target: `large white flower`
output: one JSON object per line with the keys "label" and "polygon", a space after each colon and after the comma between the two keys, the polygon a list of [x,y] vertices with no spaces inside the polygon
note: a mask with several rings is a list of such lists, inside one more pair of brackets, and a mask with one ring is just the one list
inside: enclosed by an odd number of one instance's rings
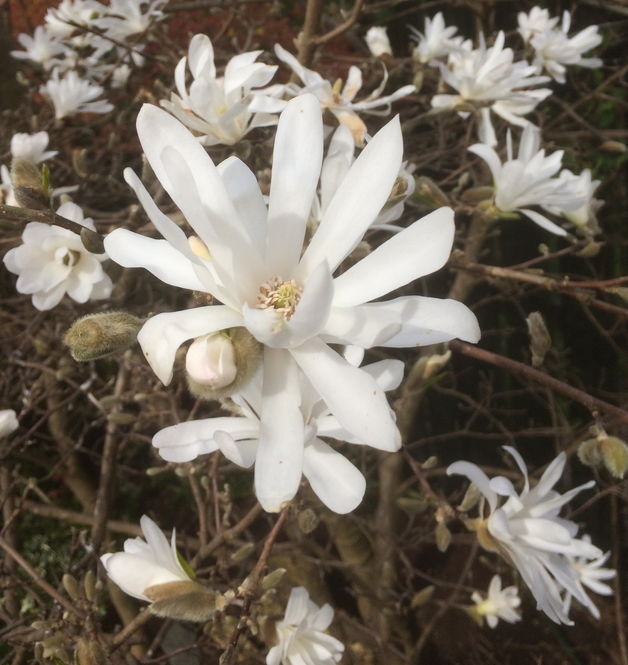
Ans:
{"label": "large white flower", "polygon": [[301,586],[291,590],[284,618],[276,624],[278,644],[272,647],[266,658],[266,665],[333,665],[341,660],[344,649],[343,643],[324,632],[329,628],[334,614],[332,607],[328,603],[320,607],[310,600],[307,590]]}
{"label": "large white flower", "polygon": [[459,36],[455,37],[457,30],[456,26],[446,27],[442,12],[438,12],[432,19],[425,17],[424,22],[424,29],[423,33],[411,26],[410,29],[413,40],[417,42],[417,46],[413,49],[412,57],[422,63],[429,63],[438,58],[449,55],[449,53],[460,48],[463,42],[463,38]]}
{"label": "large white flower", "polygon": [[358,67],[351,65],[345,85],[340,78],[333,85],[316,72],[306,68],[290,53],[277,43],[274,48],[278,58],[290,67],[303,83],[303,87],[290,83],[285,86],[286,93],[294,96],[309,93],[316,96],[323,111],[327,109],[332,112],[340,124],[345,124],[351,131],[356,145],[362,146],[368,129],[357,113],[362,112],[378,115],[389,115],[392,102],[417,91],[414,85],[406,85],[390,95],[381,96],[389,77],[385,68],[382,83],[366,98],[360,101],[354,101],[355,97],[362,86],[362,74]]}
{"label": "large white flower", "polygon": [[507,587],[502,589],[501,584],[501,577],[498,575],[494,575],[489,585],[486,599],[478,591],[473,592],[471,598],[475,605],[472,609],[473,613],[480,618],[485,617],[490,628],[495,628],[500,619],[509,623],[519,622],[521,618],[516,609],[520,604],[520,599],[518,595],[518,590],[516,586]]}
{"label": "large white flower", "polygon": [[346,173],[307,248],[302,246],[321,170],[323,147],[323,129],[318,99],[306,94],[289,102],[280,119],[275,142],[268,207],[253,174],[244,163],[232,156],[216,168],[202,146],[176,119],[156,107],[144,105],[137,121],[139,139],[154,173],[209,251],[209,259],[193,252],[184,232],[159,210],[135,174],[127,168],[125,175],[149,216],[166,240],[153,240],[120,228],[107,236],[104,243],[110,258],[127,267],[145,267],[166,283],[210,294],[222,304],[157,315],[147,321],[137,337],[153,370],[166,385],[171,381],[176,351],[183,342],[224,329],[243,326],[264,346],[260,438],[257,462],[284,479],[285,486],[297,487],[301,472],[299,464],[290,469],[291,479],[281,470],[284,459],[305,439],[297,365],[344,429],[368,445],[391,451],[398,449],[401,440],[384,393],[372,377],[347,362],[328,344],[405,347],[441,342],[457,337],[476,342],[480,333],[475,315],[460,302],[408,295],[391,301],[369,302],[443,266],[449,255],[454,234],[453,211],[445,207],[412,224],[334,279],[333,274],[354,249],[388,198],[401,166],[402,140],[399,120],[395,118],[374,137]]}
{"label": "large white flower", "polygon": [[431,103],[434,108],[447,108],[466,112],[466,106],[474,105],[480,108],[479,138],[482,142],[492,146],[496,144],[496,138],[490,115],[491,110],[508,122],[523,127],[530,123],[522,117],[531,112],[539,102],[551,94],[551,89],[529,89],[550,79],[545,76],[538,76],[536,66],[529,65],[526,61],[513,62],[514,55],[512,49],[504,48],[505,34],[500,30],[493,45],[487,48],[484,37],[480,34],[480,47],[474,50],[467,46],[450,52],[447,65],[439,63],[442,78],[450,86],[456,90],[458,94],[438,94],[433,97]]}
{"label": "large white flower", "polygon": [[[329,437],[358,444],[363,443],[342,428],[302,373],[297,376],[301,398],[300,408],[305,428],[304,449],[295,441],[293,447],[285,449],[282,465],[266,465],[267,457],[260,445],[260,415],[263,404],[262,378],[260,373],[232,398],[240,406],[243,415],[238,417],[219,417],[181,423],[161,430],[153,437],[153,443],[164,460],[178,462],[191,461],[199,455],[221,450],[230,461],[240,466],[251,467],[259,454],[255,470],[255,490],[260,503],[266,510],[276,511],[297,492],[302,472],[294,472],[293,467],[300,467],[315,493],[326,506],[337,513],[348,513],[359,505],[364,495],[366,483],[362,474],[351,462],[318,437]],[[396,360],[384,360],[361,368],[373,378],[381,390],[387,391],[397,388],[403,378],[403,362]]]}
{"label": "large white flower", "polygon": [[[19,275],[16,286],[19,293],[32,294],[33,305],[39,310],[48,310],[57,305],[66,293],[77,302],[84,303],[91,300],[107,298],[111,294],[112,286],[111,278],[104,272],[101,263],[108,258],[105,254],[92,254],[86,250],[78,234],[63,228],[38,222],[30,222],[26,226],[22,235],[22,245],[7,252],[4,258],[4,264],[9,271]],[[92,219],[83,217],[82,209],[74,203],[66,202],[58,208],[56,213],[95,231]]]}
{"label": "large white flower", "polygon": [[544,149],[540,149],[540,133],[533,125],[527,125],[522,134],[516,159],[514,156],[510,131],[507,135],[507,159],[503,164],[494,149],[485,144],[475,144],[468,149],[483,159],[490,169],[494,183],[494,205],[497,210],[505,213],[519,212],[525,215],[542,228],[558,235],[566,235],[566,231],[538,212],[530,209],[526,206],[538,205],[549,211],[567,216],[571,212],[577,214],[591,199],[590,187],[584,187],[585,183],[568,171],[564,171],[560,173],[563,151],[556,151],[546,157]]}
{"label": "large white flower", "polygon": [[80,78],[76,71],[70,69],[61,79],[56,68],[47,83],[41,87],[40,91],[49,97],[55,109],[55,118],[60,119],[80,112],[107,113],[113,109],[113,105],[105,100],[94,101],[104,93],[102,86],[95,85],[84,79]]}
{"label": "large white flower", "polygon": [[[561,595],[566,592],[588,607],[591,603],[572,564],[577,556],[590,560],[602,556],[602,552],[585,539],[577,539],[578,524],[558,516],[561,508],[580,492],[593,486],[593,480],[561,495],[552,488],[560,479],[567,457],[563,451],[551,462],[534,488],[530,488],[525,464],[518,452],[507,445],[505,449],[513,456],[524,477],[524,489],[518,494],[509,478],[499,476],[489,479],[479,467],[469,462],[456,462],[448,467],[447,473],[464,475],[475,484],[488,502],[490,513],[476,525],[478,536],[482,545],[499,553],[515,566],[537,601],[537,607],[558,623],[571,624]],[[506,498],[500,506],[500,497]]]}
{"label": "large white flower", "polygon": [[584,58],[583,54],[599,45],[603,41],[598,32],[598,26],[589,26],[572,37],[568,37],[571,21],[571,14],[565,9],[561,26],[556,28],[557,18],[549,19],[546,15],[546,10],[539,10],[535,6],[528,17],[525,13],[519,15],[519,30],[525,40],[530,42],[535,52],[533,64],[540,70],[544,68],[558,83],[565,83],[566,65],[593,68],[602,67],[602,61],[598,58]]}
{"label": "large white flower", "polygon": [[155,600],[150,591],[158,586],[175,582],[188,582],[192,581],[180,563],[177,552],[175,530],[173,530],[170,544],[155,522],[144,514],[139,522],[145,539],[138,537],[124,541],[124,552],[109,553],[102,555],[100,559],[109,576],[125,593],[140,600],[149,601]]}
{"label": "large white flower", "polygon": [[[277,98],[283,91],[283,86],[273,86],[262,91],[254,90],[268,84],[278,67],[254,62],[263,51],[253,51],[237,55],[228,62],[223,77],[217,77],[212,44],[207,35],[197,34],[191,41],[187,57],[181,58],[175,70],[175,83],[179,94],[172,93],[170,101],[162,100],[160,104],[188,127],[198,133],[201,143],[208,146],[219,144],[234,145],[255,127],[269,126],[277,123],[277,114],[286,104]],[[193,78],[188,91],[185,80],[187,65]]]}

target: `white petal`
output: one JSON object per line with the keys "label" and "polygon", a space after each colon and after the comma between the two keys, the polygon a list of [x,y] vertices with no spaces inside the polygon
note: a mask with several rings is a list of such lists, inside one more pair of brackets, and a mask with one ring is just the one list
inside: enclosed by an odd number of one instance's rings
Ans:
{"label": "white petal", "polygon": [[166,568],[137,555],[124,552],[119,552],[109,555],[103,562],[109,576],[125,593],[141,600],[149,600],[144,594],[145,589],[151,586],[181,580],[181,576],[176,576]]}
{"label": "white petal", "polygon": [[[250,468],[255,462],[258,444],[258,439],[252,440],[236,441],[231,433],[221,430],[215,432],[214,438],[224,456],[233,463],[244,468]],[[260,435],[256,431],[255,436]]]}
{"label": "white petal", "polygon": [[267,347],[264,351],[263,380],[263,388],[259,443],[255,465],[255,492],[262,507],[269,512],[278,512],[286,502],[292,499],[298,490],[302,472],[304,425],[300,407],[300,396],[297,369],[288,352],[282,349],[272,349]]}
{"label": "white petal", "polygon": [[385,359],[362,367],[362,369],[375,379],[380,388],[385,391],[393,390],[400,386],[404,373],[404,364],[401,360],[391,359]]}
{"label": "white petal", "polygon": [[159,240],[140,235],[125,229],[118,229],[107,235],[104,241],[105,249],[109,257],[118,264],[128,268],[145,268],[163,282],[179,287],[202,292],[206,290],[204,285],[197,276],[192,262],[165,240]]}
{"label": "white petal", "polygon": [[290,351],[309,380],[325,402],[333,415],[337,418],[341,426],[362,440],[364,444],[388,451],[397,451],[401,444],[399,432],[392,417],[390,407],[383,392],[372,377],[362,370],[355,368],[318,338],[314,338],[303,345]]}
{"label": "white petal", "polygon": [[303,472],[317,496],[329,509],[337,513],[343,514],[353,511],[360,503],[364,495],[366,484],[365,478],[359,470],[348,460],[344,456],[332,449],[329,445],[318,439],[314,439],[305,449],[303,461]]}
{"label": "white petal", "polygon": [[566,236],[567,232],[562,228],[548,219],[544,216],[537,212],[529,209],[522,209],[524,208],[518,210],[532,220],[532,221],[545,230],[560,236]]}
{"label": "white petal", "polygon": [[322,119],[318,100],[312,95],[306,94],[297,97],[290,101],[280,116],[274,146],[272,176],[269,199],[266,261],[273,275],[286,279],[291,276],[301,254],[306,223],[310,213],[321,169],[323,146]]}
{"label": "white petal", "polygon": [[403,146],[399,119],[396,117],[375,135],[353,164],[337,190],[325,213],[317,231],[301,260],[299,270],[302,275],[306,275],[326,258],[332,273],[349,252],[358,244],[366,230],[378,215],[389,196],[400,169]]}
{"label": "white petal", "polygon": [[473,482],[488,501],[492,512],[495,511],[497,504],[497,497],[495,493],[491,488],[489,478],[477,465],[464,461],[460,461],[452,464],[446,469],[447,475],[463,475]]}
{"label": "white petal", "polygon": [[196,308],[177,312],[159,314],[149,319],[143,326],[138,335],[138,339],[147,360],[154,372],[165,385],[169,384],[172,378],[172,370],[176,352],[180,345],[189,339],[221,330],[242,325],[242,318],[239,313],[223,305]]}
{"label": "white petal", "polygon": [[352,306],[373,300],[422,276],[430,274],[443,266],[449,257],[451,250],[455,228],[453,209],[444,207],[436,210],[389,239],[352,267],[335,279],[334,306]]}

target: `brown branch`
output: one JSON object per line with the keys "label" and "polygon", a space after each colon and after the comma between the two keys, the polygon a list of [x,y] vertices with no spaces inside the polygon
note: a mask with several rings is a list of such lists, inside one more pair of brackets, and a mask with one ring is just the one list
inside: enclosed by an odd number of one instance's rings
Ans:
{"label": "brown branch", "polygon": [[267,537],[258,560],[252,571],[238,590],[239,595],[243,597],[243,602],[241,615],[237,625],[230,638],[229,644],[219,660],[219,665],[229,665],[233,663],[239,639],[245,628],[249,619],[252,602],[258,587],[261,576],[265,568],[273,546],[287,518],[289,507],[285,507],[281,512],[275,524]]}
{"label": "brown branch", "polygon": [[47,582],[43,580],[31,565],[0,536],[0,547],[28,574],[37,585],[57,602],[67,611],[82,619],[82,614],[77,610],[75,606],[71,603]]}
{"label": "brown branch", "polygon": [[297,38],[297,58],[300,63],[306,67],[311,63],[316,47],[314,42],[314,38],[319,25],[323,4],[323,0],[308,0],[307,2],[303,28]]}
{"label": "brown branch", "polygon": [[474,346],[460,341],[455,340],[449,343],[451,349],[462,354],[502,368],[537,382],[582,404],[596,417],[600,411],[619,420],[628,425],[628,411],[602,400],[529,366],[501,355]]}
{"label": "brown branch", "polygon": [[4,221],[20,224],[25,224],[32,221],[48,224],[53,224],[75,233],[79,234],[84,245],[87,250],[93,253],[104,253],[103,237],[96,232],[89,229],[78,223],[59,215],[51,210],[37,210],[0,204],[0,224]]}
{"label": "brown branch", "polygon": [[355,24],[358,18],[364,4],[364,0],[355,0],[354,5],[347,19],[333,29],[323,35],[317,37],[312,40],[315,45],[319,46],[326,43],[332,39],[340,35],[345,32]]}

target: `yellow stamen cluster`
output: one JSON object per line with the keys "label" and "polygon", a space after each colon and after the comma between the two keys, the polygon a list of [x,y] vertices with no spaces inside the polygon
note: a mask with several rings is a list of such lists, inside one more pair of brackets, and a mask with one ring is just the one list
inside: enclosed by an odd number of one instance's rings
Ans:
{"label": "yellow stamen cluster", "polygon": [[284,281],[278,277],[273,277],[262,285],[257,298],[258,302],[258,308],[263,309],[273,309],[282,314],[287,321],[292,317],[301,298],[302,290],[294,280]]}

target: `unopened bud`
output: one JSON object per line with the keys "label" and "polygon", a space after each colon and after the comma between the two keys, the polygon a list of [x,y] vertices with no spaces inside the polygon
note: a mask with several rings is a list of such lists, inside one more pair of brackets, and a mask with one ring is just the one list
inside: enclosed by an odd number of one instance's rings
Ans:
{"label": "unopened bud", "polygon": [[484,201],[492,200],[494,195],[494,188],[489,186],[478,186],[466,190],[462,193],[461,198],[464,202],[471,203],[478,203]]}
{"label": "unopened bud", "polygon": [[216,610],[216,594],[212,591],[193,581],[177,581],[151,586],[144,590],[144,595],[152,601],[149,610],[155,615],[168,618],[198,622],[205,622],[213,616]]}
{"label": "unopened bud", "polygon": [[244,327],[225,330],[198,338],[189,347],[186,357],[186,366],[189,389],[196,396],[211,400],[224,398],[233,394],[248,381],[258,367],[261,360],[261,346]]}
{"label": "unopened bud", "polygon": [[576,256],[583,258],[590,258],[598,255],[602,246],[602,242],[591,241],[580,251],[576,252]]}
{"label": "unopened bud", "polygon": [[78,584],[75,578],[71,574],[65,573],[62,578],[62,582],[65,589],[68,594],[73,600],[77,599],[79,595],[79,591]]}
{"label": "unopened bud", "polygon": [[283,578],[286,572],[286,568],[278,568],[273,571],[262,578],[261,583],[261,588],[265,591],[272,588],[275,588]]}
{"label": "unopened bud", "polygon": [[253,552],[255,548],[255,544],[251,542],[245,544],[233,553],[230,557],[231,561],[236,562],[243,560],[249,556]]}
{"label": "unopened bud", "polygon": [[617,437],[607,435],[602,431],[596,438],[587,440],[580,444],[578,451],[578,456],[581,462],[585,465],[598,468],[604,466],[612,476],[619,479],[623,478],[628,470],[628,447],[625,442]]}
{"label": "unopened bud", "polygon": [[451,533],[447,526],[442,522],[437,525],[435,532],[435,538],[437,547],[440,552],[444,553],[448,548],[451,542]]}
{"label": "unopened bud", "polygon": [[543,363],[546,355],[551,347],[552,340],[543,318],[540,312],[532,312],[526,319],[528,330],[530,337],[530,346],[532,367],[539,368]]}
{"label": "unopened bud", "polygon": [[310,508],[307,508],[299,512],[297,520],[298,526],[302,533],[308,534],[315,530],[320,521],[319,517],[315,511]]}
{"label": "unopened bud", "polygon": [[72,357],[78,361],[88,361],[103,357],[116,352],[120,352],[126,349],[136,342],[138,332],[143,324],[142,320],[126,312],[106,312],[87,315],[75,321],[65,334],[64,343],[69,347]]}
{"label": "unopened bud", "polygon": [[451,351],[447,350],[444,354],[433,354],[428,357],[423,372],[423,378],[426,379],[430,378],[446,365],[451,357]]}
{"label": "unopened bud", "polygon": [[85,178],[88,174],[88,170],[86,162],[86,157],[87,149],[83,148],[78,148],[72,151],[72,165],[75,171],[81,178]]}
{"label": "unopened bud", "polygon": [[421,468],[424,470],[428,470],[434,468],[438,465],[438,457],[436,456],[430,456],[422,463],[421,464]]}
{"label": "unopened bud", "polygon": [[42,179],[42,174],[36,164],[32,161],[20,158],[14,158],[11,165],[11,183],[13,187],[14,196],[19,206],[36,210],[46,210],[50,209],[50,198],[47,187],[45,189]]}
{"label": "unopened bud", "polygon": [[96,582],[94,573],[92,569],[87,571],[84,577],[83,584],[85,596],[88,601],[93,602],[96,594],[95,583]]}
{"label": "unopened bud", "polygon": [[425,204],[435,207],[445,206],[450,204],[449,200],[445,193],[439,188],[433,180],[425,176],[416,177],[416,188],[413,196]]}
{"label": "unopened bud", "polygon": [[96,641],[84,638],[80,638],[76,644],[75,653],[75,659],[76,665],[105,665],[108,661],[102,648]]}
{"label": "unopened bud", "polygon": [[456,508],[461,512],[467,512],[474,508],[479,501],[482,495],[477,486],[472,482],[468,487],[463,498],[461,504]]}
{"label": "unopened bud", "polygon": [[601,144],[600,149],[605,152],[622,154],[626,152],[627,148],[626,144],[618,141],[612,140],[606,140]]}
{"label": "unopened bud", "polygon": [[385,27],[372,26],[367,32],[365,38],[369,50],[374,57],[391,56],[392,54],[392,48]]}
{"label": "unopened bud", "polygon": [[414,595],[411,601],[411,607],[415,608],[423,605],[430,601],[433,595],[435,590],[435,586],[430,585],[418,592]]}

